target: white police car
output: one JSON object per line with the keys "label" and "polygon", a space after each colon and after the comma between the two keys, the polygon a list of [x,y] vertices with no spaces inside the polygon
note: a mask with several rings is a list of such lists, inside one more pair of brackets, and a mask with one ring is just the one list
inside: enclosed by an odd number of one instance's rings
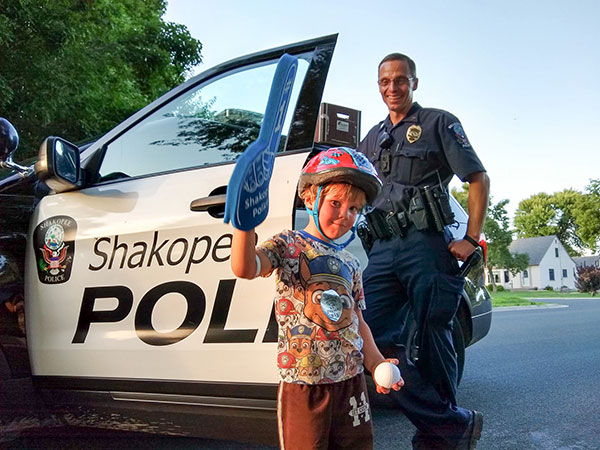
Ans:
{"label": "white police car", "polygon": [[[259,241],[285,228],[301,227],[306,218],[296,199],[297,176],[311,153],[319,150],[313,141],[323,89],[336,42],[336,35],[307,41],[239,58],[208,70],[159,98],[83,150],[56,137],[46,140],[35,168],[39,178],[54,191],[47,195],[36,195],[41,189],[33,176],[5,176],[1,180],[0,276],[4,316],[24,303],[27,337],[19,336],[19,326],[2,327],[2,382],[3,413],[24,402],[16,390],[32,380],[35,390],[53,412],[62,411],[67,423],[144,431],[276,442],[276,360],[277,332],[272,299],[273,279],[237,280],[230,271],[231,226],[223,224],[225,192],[238,155],[257,137],[277,60],[285,52],[299,57],[299,66],[270,187],[269,217],[257,230]],[[464,348],[485,336],[490,328],[491,302],[483,286],[482,263],[471,271],[455,324],[455,339],[462,371]],[[453,205],[458,222],[456,236],[465,235],[466,214],[453,198]],[[31,375],[24,359],[29,354]],[[358,239],[353,250],[362,252]],[[10,152],[2,151],[4,161]]]}

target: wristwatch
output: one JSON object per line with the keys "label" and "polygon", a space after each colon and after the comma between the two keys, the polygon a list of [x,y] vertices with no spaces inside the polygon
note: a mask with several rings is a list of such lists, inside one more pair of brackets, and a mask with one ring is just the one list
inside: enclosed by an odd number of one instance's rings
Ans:
{"label": "wristwatch", "polygon": [[465,236],[462,238],[467,241],[471,244],[476,248],[480,247],[480,244],[468,235],[466,233]]}

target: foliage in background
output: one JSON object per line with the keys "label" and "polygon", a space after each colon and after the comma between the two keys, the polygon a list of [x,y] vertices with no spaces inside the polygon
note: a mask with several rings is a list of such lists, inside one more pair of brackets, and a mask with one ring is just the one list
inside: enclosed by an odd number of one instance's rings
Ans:
{"label": "foliage in background", "polygon": [[[509,251],[509,247],[512,242],[512,232],[509,226],[509,220],[506,206],[510,201],[506,199],[501,200],[497,204],[493,204],[490,198],[486,220],[484,224],[483,231],[485,235],[487,244],[487,261],[488,273],[491,274],[494,268],[503,268],[509,270],[513,275],[527,268],[529,260],[528,255],[524,254],[513,254]],[[462,206],[468,211],[468,207],[467,203],[469,187],[468,183],[464,183],[461,190],[453,188],[452,193]],[[492,278],[493,287],[495,290],[496,286]]]}
{"label": "foliage in background", "polygon": [[42,140],[51,133],[76,142],[102,134],[162,94],[184,81],[187,71],[201,62],[201,43],[192,38],[185,26],[162,21],[166,8],[166,0],[2,0],[0,15],[0,53],[2,57],[0,68],[0,115],[11,121],[20,133],[19,159],[35,154]]}
{"label": "foliage in background", "polygon": [[591,180],[584,193],[571,189],[567,189],[553,194],[539,193],[521,201],[515,214],[514,224],[519,237],[523,238],[552,235],[556,235],[565,247],[571,256],[577,256],[587,249],[596,252],[600,247],[600,179]]}
{"label": "foliage in background", "polygon": [[461,205],[464,210],[468,212],[468,205],[469,183],[463,183],[460,189],[456,188],[452,188],[451,191],[452,194]]}
{"label": "foliage in background", "polygon": [[600,179],[590,179],[590,183],[586,187],[580,203],[577,208],[573,211],[575,222],[577,225],[577,232],[583,244],[593,252],[600,250]]}
{"label": "foliage in background", "polygon": [[600,268],[587,266],[577,267],[577,277],[575,281],[575,285],[579,292],[585,292],[590,293],[595,296],[600,289]]}
{"label": "foliage in background", "polygon": [[490,272],[495,268],[503,268],[508,270],[514,275],[524,270],[528,267],[529,261],[528,255],[519,253],[513,254],[508,250],[512,242],[512,232],[509,227],[509,221],[506,206],[510,200],[504,199],[495,204],[490,204],[488,211],[488,215],[483,230],[486,236],[488,252],[488,267]]}

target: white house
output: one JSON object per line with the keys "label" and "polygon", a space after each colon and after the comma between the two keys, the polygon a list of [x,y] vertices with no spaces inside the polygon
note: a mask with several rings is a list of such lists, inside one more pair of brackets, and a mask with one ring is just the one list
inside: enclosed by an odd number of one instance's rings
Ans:
{"label": "white house", "polygon": [[594,256],[588,256],[578,257],[572,258],[575,262],[577,267],[593,267],[600,268],[600,258],[599,254]]}
{"label": "white house", "polygon": [[507,289],[543,289],[549,286],[555,290],[559,290],[564,287],[575,290],[576,266],[574,261],[568,254],[561,242],[555,235],[523,239],[519,239],[512,242],[509,249],[512,254],[523,253],[529,255],[529,265],[527,269],[514,276],[506,269],[494,269],[493,274],[495,282]]}

